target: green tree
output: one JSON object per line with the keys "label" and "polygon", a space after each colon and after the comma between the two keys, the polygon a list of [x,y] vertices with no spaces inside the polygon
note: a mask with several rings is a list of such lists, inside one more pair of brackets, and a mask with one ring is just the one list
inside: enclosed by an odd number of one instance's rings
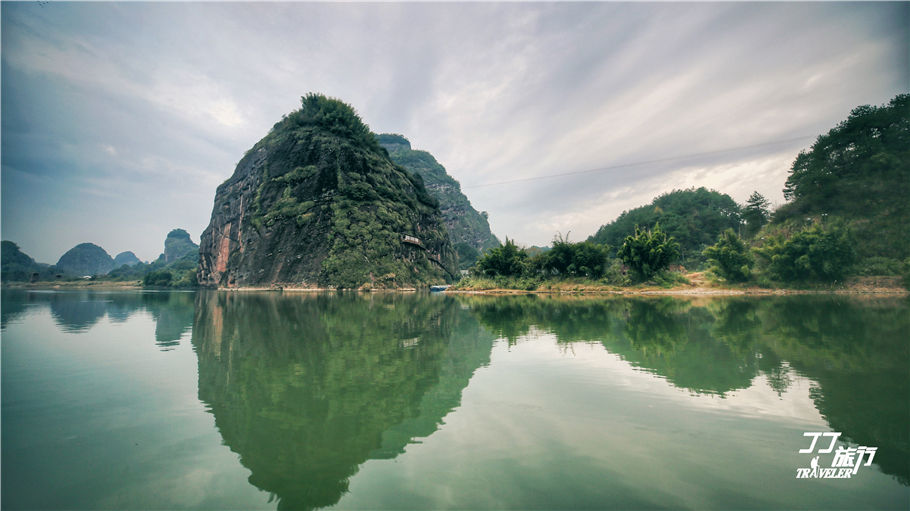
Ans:
{"label": "green tree", "polygon": [[865,241],[858,249],[863,257],[878,256],[900,259],[910,256],[910,238],[907,227],[910,222],[910,156],[910,94],[900,94],[883,106],[861,106],[854,109],[846,120],[817,139],[809,150],[801,152],[794,161],[784,189],[784,195],[790,202],[775,212],[775,222],[780,223],[788,219],[822,215],[839,216],[850,221],[857,237]]}
{"label": "green tree", "polygon": [[572,276],[594,278],[601,278],[605,273],[609,257],[609,247],[588,241],[576,243],[572,243],[565,237],[559,235],[554,238],[552,249],[540,255],[541,265],[544,271],[549,275]]}
{"label": "green tree", "polygon": [[748,280],[754,261],[748,248],[731,228],[722,233],[716,244],[708,247],[704,250],[703,254],[712,264],[712,271],[726,280],[737,282]]}
{"label": "green tree", "polygon": [[794,234],[788,239],[782,236],[771,236],[756,252],[766,263],[767,270],[772,277],[785,282],[798,281],[835,281],[844,277],[850,270],[856,259],[853,242],[849,230],[843,221],[831,220],[825,225],[817,223]]}
{"label": "green tree", "polygon": [[614,221],[601,227],[589,240],[598,243],[616,247],[620,246],[625,238],[635,232],[635,227],[651,228],[659,222],[663,231],[674,238],[679,245],[681,258],[686,265],[699,264],[702,260],[702,251],[705,247],[714,243],[719,235],[727,228],[737,229],[740,224],[740,207],[729,195],[704,188],[683,190],[675,190],[657,197],[649,204],[624,212]]}
{"label": "green tree", "polygon": [[679,244],[671,237],[661,230],[660,225],[656,224],[653,229],[642,229],[636,226],[634,235],[627,236],[618,252],[618,256],[625,264],[629,266],[639,279],[647,280],[663,269],[667,268],[669,264],[679,257]]}
{"label": "green tree", "polygon": [[526,252],[515,244],[513,240],[506,239],[505,245],[491,249],[477,262],[477,266],[481,273],[486,276],[519,276],[524,272],[528,256]]}
{"label": "green tree", "polygon": [[741,218],[745,224],[744,235],[747,239],[752,237],[770,220],[770,202],[762,195],[758,191],[754,191],[750,196],[742,210]]}

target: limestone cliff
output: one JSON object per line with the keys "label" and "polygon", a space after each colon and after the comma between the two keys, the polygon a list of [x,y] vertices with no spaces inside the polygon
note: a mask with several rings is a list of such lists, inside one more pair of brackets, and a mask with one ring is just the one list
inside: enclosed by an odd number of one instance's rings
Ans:
{"label": "limestone cliff", "polygon": [[459,256],[459,266],[465,268],[472,266],[482,251],[499,246],[500,242],[492,232],[485,212],[477,212],[462,191],[460,183],[449,175],[444,167],[428,152],[412,149],[409,140],[398,134],[382,134],[377,137],[379,144],[389,152],[392,161],[413,173],[421,176],[430,195],[438,200],[446,227]]}
{"label": "limestone cliff", "polygon": [[226,287],[262,286],[395,287],[446,281],[455,269],[455,257],[436,201],[426,191],[421,178],[394,164],[350,105],[312,93],[303,98],[301,109],[287,115],[241,159],[232,176],[217,189],[211,222],[201,236],[198,280],[200,285]]}

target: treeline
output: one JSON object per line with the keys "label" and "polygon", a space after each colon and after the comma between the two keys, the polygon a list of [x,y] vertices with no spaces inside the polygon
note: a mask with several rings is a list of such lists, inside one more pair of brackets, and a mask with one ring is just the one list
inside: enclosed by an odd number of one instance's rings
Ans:
{"label": "treeline", "polygon": [[572,243],[558,235],[551,250],[533,255],[509,241],[502,247],[488,251],[472,269],[473,281],[462,285],[479,285],[477,279],[493,279],[496,286],[534,288],[551,279],[581,278],[615,286],[650,281],[659,284],[678,282],[681,277],[668,269],[708,270],[718,278],[730,282],[749,282],[761,285],[835,283],[853,275],[901,275],[910,286],[910,115],[910,95],[903,94],[880,107],[862,106],[853,110],[848,119],[817,139],[810,149],[797,155],[783,191],[788,202],[773,212],[767,199],[755,191],[742,206],[725,194],[703,188],[673,191],[655,198],[652,203],[623,213],[584,242]]}

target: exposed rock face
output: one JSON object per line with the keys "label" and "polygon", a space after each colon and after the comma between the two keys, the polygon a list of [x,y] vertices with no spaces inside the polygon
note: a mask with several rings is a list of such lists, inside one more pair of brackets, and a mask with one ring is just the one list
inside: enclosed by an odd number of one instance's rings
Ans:
{"label": "exposed rock face", "polygon": [[393,287],[445,281],[455,268],[455,257],[436,201],[428,195],[421,179],[393,164],[351,107],[339,101],[312,94],[304,97],[302,108],[285,117],[243,157],[232,176],[217,189],[211,222],[201,237],[198,280],[200,285],[227,287],[275,285],[301,287],[325,286],[350,288],[363,286]]}
{"label": "exposed rock face", "polygon": [[184,229],[175,229],[169,232],[165,240],[165,247],[164,252],[159,258],[163,258],[164,264],[169,264],[185,256],[198,250],[199,246],[192,242],[189,234]]}
{"label": "exposed rock face", "polygon": [[411,149],[410,143],[405,137],[395,134],[382,134],[377,137],[379,142],[388,152],[393,162],[413,173],[421,176],[430,195],[437,199],[450,237],[458,252],[460,259],[460,266],[464,267],[473,264],[480,252],[500,245],[500,241],[492,234],[486,215],[475,210],[468,199],[462,192],[458,182],[447,174],[446,170],[429,152]]}
{"label": "exposed rock face", "polygon": [[132,266],[140,262],[141,262],[135,254],[132,251],[120,252],[116,257],[115,255],[114,262],[114,268],[118,268],[124,265]]}
{"label": "exposed rock face", "polygon": [[82,243],[71,249],[61,256],[56,265],[57,269],[69,273],[80,276],[100,275],[108,273],[114,266],[114,262],[110,255],[101,247],[91,243]]}

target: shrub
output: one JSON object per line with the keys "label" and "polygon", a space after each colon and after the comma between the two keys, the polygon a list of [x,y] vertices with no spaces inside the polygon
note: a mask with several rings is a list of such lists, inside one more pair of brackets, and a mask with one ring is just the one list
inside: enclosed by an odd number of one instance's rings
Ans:
{"label": "shrub", "polygon": [[636,275],[641,280],[647,280],[661,270],[667,268],[669,264],[679,257],[679,246],[673,237],[668,237],[666,233],[661,230],[660,225],[656,224],[652,230],[644,230],[636,226],[634,235],[627,236],[618,252],[619,257]]}
{"label": "shrub", "polygon": [[836,281],[848,274],[855,259],[854,246],[847,228],[841,221],[831,220],[824,226],[818,223],[797,232],[788,239],[778,236],[771,236],[764,245],[754,251],[763,259],[772,278],[785,282],[800,281]]}
{"label": "shrub", "polygon": [[528,257],[526,251],[517,247],[514,241],[507,238],[505,244],[490,250],[477,262],[477,267],[482,275],[487,276],[517,276],[522,274],[526,267],[526,261]]}
{"label": "shrub", "polygon": [[702,253],[710,261],[712,271],[727,281],[742,282],[749,279],[754,261],[747,247],[731,228],[720,234],[717,244],[707,247]]}

